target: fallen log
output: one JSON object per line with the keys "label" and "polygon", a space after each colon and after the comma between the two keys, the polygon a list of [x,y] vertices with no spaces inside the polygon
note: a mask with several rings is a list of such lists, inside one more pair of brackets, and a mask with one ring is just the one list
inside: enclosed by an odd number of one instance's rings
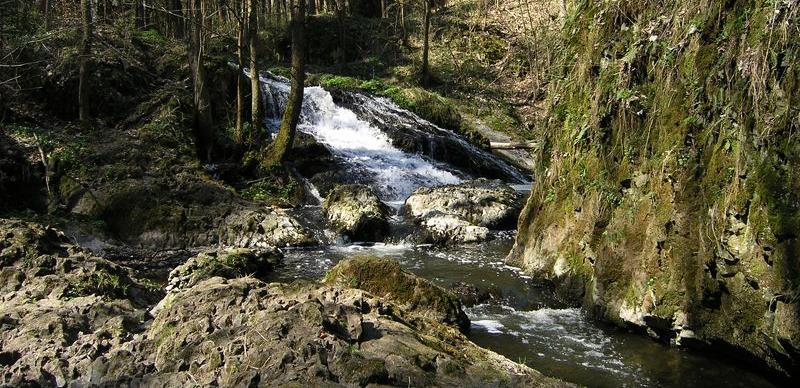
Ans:
{"label": "fallen log", "polygon": [[503,150],[529,149],[535,148],[538,143],[531,141],[526,142],[490,142],[490,149]]}

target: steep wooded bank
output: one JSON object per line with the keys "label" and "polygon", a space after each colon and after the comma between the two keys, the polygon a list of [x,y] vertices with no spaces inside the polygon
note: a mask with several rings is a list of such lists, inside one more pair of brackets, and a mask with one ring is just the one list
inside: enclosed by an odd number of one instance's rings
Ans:
{"label": "steep wooded bank", "polygon": [[645,328],[652,335],[684,345],[710,346],[759,359],[765,366],[797,378],[800,343],[800,198],[800,134],[800,26],[800,4],[796,1],[569,1],[561,34],[547,39],[562,54],[552,59],[538,134],[543,145],[537,152],[537,183],[520,220],[516,245],[508,260],[534,274],[554,281],[563,297],[580,303],[598,316],[625,326]]}

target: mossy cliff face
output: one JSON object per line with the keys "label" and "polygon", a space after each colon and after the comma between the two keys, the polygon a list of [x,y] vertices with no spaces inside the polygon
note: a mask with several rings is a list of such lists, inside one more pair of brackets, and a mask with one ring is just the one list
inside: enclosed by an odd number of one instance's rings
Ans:
{"label": "mossy cliff face", "polygon": [[599,316],[621,324],[647,328],[651,334],[683,344],[712,344],[720,348],[732,347],[763,361],[769,367],[796,378],[800,345],[800,196],[800,111],[800,5],[788,1],[663,2],[615,1],[571,1],[561,34],[552,40],[564,54],[551,64],[553,72],[543,104],[548,109],[540,123],[542,146],[537,156],[538,180],[521,217],[517,242],[509,260],[534,274],[554,281],[562,295],[589,308]]}

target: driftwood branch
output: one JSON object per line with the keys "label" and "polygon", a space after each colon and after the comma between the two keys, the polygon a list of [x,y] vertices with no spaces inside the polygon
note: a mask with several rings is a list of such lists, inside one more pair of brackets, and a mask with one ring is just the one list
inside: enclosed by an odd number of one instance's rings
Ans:
{"label": "driftwood branch", "polygon": [[527,149],[532,149],[536,147],[538,143],[531,141],[526,142],[490,142],[490,148],[494,150],[506,150]]}
{"label": "driftwood branch", "polygon": [[45,181],[46,187],[48,194],[48,198],[51,198],[52,194],[50,186],[50,170],[48,160],[39,137],[34,133],[33,135],[35,140],[45,172]]}

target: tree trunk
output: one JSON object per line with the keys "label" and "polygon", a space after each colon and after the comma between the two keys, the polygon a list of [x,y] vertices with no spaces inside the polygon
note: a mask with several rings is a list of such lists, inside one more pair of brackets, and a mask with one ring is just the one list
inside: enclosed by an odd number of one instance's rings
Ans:
{"label": "tree trunk", "polygon": [[429,46],[430,18],[431,14],[432,0],[425,0],[424,17],[424,35],[422,59],[421,81],[423,86],[428,86],[430,82],[429,63]]}
{"label": "tree trunk", "polygon": [[50,1],[48,0],[41,0],[40,3],[40,11],[44,22],[45,30],[49,32],[50,26]]}
{"label": "tree trunk", "polygon": [[261,87],[258,66],[258,61],[257,42],[258,36],[256,26],[256,0],[247,0],[248,4],[247,8],[248,12],[248,34],[250,57],[251,98],[251,123],[254,131],[261,128],[263,120],[263,113],[261,107]]}
{"label": "tree trunk", "polygon": [[245,32],[248,27],[246,23],[246,5],[245,0],[239,0],[239,11],[238,20],[239,26],[237,38],[237,60],[239,67],[237,74],[237,98],[235,139],[237,143],[241,144],[243,140],[244,107],[245,101],[245,90],[243,75],[243,70],[245,66],[244,51],[244,46],[246,41]]}
{"label": "tree trunk", "polygon": [[401,34],[402,42],[405,47],[409,46],[408,42],[408,38],[406,26],[405,13],[405,1],[407,0],[401,0],[400,5],[400,14]]}
{"label": "tree trunk", "polygon": [[200,0],[190,0],[189,9],[191,28],[191,34],[188,53],[193,85],[193,100],[194,104],[193,117],[193,126],[196,134],[199,155],[206,160],[211,159],[213,149],[214,127],[209,94],[206,84],[206,74],[203,59],[204,52],[203,31],[203,13],[201,9]]}
{"label": "tree trunk", "polygon": [[81,0],[81,9],[83,25],[82,39],[79,56],[79,84],[78,93],[79,119],[83,125],[88,122],[90,113],[89,98],[89,82],[88,78],[91,55],[92,37],[92,23],[91,0]]}
{"label": "tree trunk", "polygon": [[183,8],[180,0],[171,0],[172,5],[171,10],[170,19],[172,20],[173,28],[173,37],[177,39],[183,39],[185,32],[185,25],[183,15]]}
{"label": "tree trunk", "polygon": [[135,5],[136,24],[136,28],[140,30],[144,30],[146,22],[145,21],[145,13],[144,0],[136,0]]}
{"label": "tree trunk", "polygon": [[305,13],[305,0],[293,0],[291,5],[292,11],[291,33],[292,37],[292,78],[291,89],[286,109],[283,115],[278,135],[267,150],[264,161],[265,166],[274,166],[283,162],[292,145],[301,113],[304,89],[305,73],[305,48],[304,35]]}
{"label": "tree trunk", "polygon": [[335,0],[336,11],[336,15],[338,23],[338,46],[339,51],[336,60],[338,65],[343,65],[347,57],[346,52],[347,52],[346,48],[345,39],[346,37],[345,32],[344,11],[345,13],[344,4],[344,0]]}

